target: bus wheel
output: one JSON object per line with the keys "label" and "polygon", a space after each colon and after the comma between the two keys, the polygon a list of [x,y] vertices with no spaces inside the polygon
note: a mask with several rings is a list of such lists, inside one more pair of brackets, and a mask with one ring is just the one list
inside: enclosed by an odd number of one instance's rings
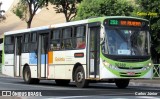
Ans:
{"label": "bus wheel", "polygon": [[57,83],[55,84],[59,85],[64,86],[69,84],[70,82],[70,80],[60,80],[58,79],[54,81]]}
{"label": "bus wheel", "polygon": [[37,84],[41,81],[39,79],[35,78],[34,77],[34,82],[32,83]]}
{"label": "bus wheel", "polygon": [[84,70],[82,66],[78,66],[76,69],[74,76],[74,79],[77,87],[82,88],[87,87],[89,83],[89,81],[85,79],[85,75]]}
{"label": "bus wheel", "polygon": [[126,88],[128,85],[130,80],[128,79],[117,79],[116,78],[115,83],[118,88]]}
{"label": "bus wheel", "polygon": [[31,79],[31,75],[30,68],[28,66],[24,68],[23,74],[23,78],[26,83],[31,84],[35,82],[35,81],[32,77]]}

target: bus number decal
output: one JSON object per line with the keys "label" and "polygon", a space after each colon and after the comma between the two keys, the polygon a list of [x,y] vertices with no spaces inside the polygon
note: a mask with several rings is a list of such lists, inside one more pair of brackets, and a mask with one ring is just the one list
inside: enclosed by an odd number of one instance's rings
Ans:
{"label": "bus number decal", "polygon": [[124,63],[116,63],[114,64],[118,67],[126,67],[126,64]]}

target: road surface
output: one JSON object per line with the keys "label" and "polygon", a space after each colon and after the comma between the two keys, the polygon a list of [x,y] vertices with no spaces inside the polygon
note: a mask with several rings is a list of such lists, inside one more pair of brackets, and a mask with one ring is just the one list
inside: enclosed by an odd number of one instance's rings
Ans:
{"label": "road surface", "polygon": [[[53,98],[60,99],[70,99],[74,98],[83,99],[124,99],[136,99],[134,98],[141,99],[160,99],[160,86],[142,86],[131,85],[129,86],[125,89],[118,89],[115,85],[115,84],[100,83],[96,83],[90,84],[88,88],[77,88],[74,83],[72,83],[67,86],[59,86],[53,81],[55,80],[44,80],[40,81],[40,83],[35,85],[31,85],[24,83],[23,79],[19,78],[5,77],[0,77],[0,95],[6,95],[6,91],[11,93],[12,96],[16,96],[16,98],[14,97],[9,97],[12,99],[31,99],[34,97],[27,97],[28,95],[33,96],[37,96],[33,98],[36,99],[55,99]],[[8,97],[2,96],[4,97],[0,97],[0,99],[8,99]],[[3,94],[2,92],[3,90]]]}

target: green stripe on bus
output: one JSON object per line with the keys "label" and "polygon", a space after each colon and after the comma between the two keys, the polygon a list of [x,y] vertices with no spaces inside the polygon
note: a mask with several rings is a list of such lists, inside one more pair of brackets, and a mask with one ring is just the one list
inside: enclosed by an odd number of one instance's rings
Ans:
{"label": "green stripe on bus", "polygon": [[0,73],[2,73],[2,66],[4,66],[4,35],[3,37],[3,43],[2,48],[3,46],[2,51],[2,65],[1,63],[0,70],[1,70]]}

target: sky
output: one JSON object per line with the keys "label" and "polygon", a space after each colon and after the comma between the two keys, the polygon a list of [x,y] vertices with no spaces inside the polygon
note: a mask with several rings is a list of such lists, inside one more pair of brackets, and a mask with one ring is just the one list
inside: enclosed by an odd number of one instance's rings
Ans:
{"label": "sky", "polygon": [[12,4],[14,0],[0,0],[0,2],[2,2],[1,10],[3,10],[7,11]]}

